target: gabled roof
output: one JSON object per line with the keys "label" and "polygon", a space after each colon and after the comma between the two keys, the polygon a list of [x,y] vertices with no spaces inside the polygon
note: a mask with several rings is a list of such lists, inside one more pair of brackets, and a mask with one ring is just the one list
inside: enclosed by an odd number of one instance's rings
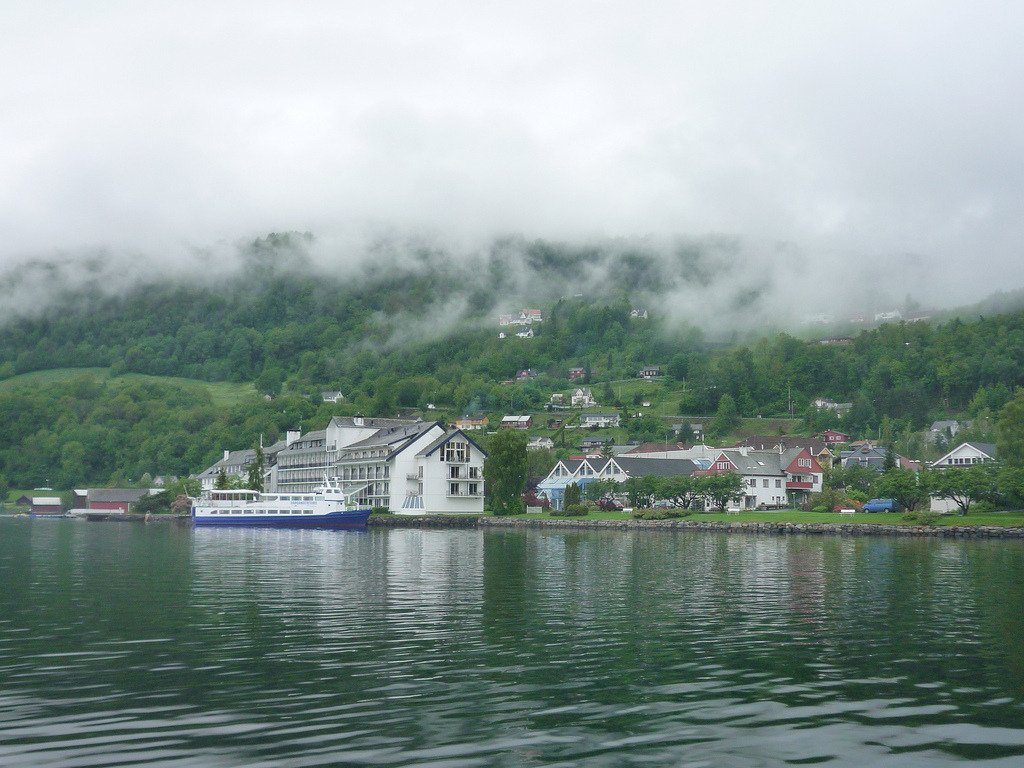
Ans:
{"label": "gabled roof", "polygon": [[482,447],[461,429],[453,429],[442,435],[418,453],[417,456],[421,457],[425,457],[429,456],[456,436],[460,436],[477,449],[486,458],[488,454]]}
{"label": "gabled roof", "polygon": [[197,476],[199,478],[207,478],[217,475],[222,467],[224,467],[238,464],[244,466],[252,462],[255,458],[255,449],[243,449],[229,452],[227,458],[222,458]]}
{"label": "gabled roof", "polygon": [[737,450],[726,449],[721,452],[735,465],[741,474],[778,475],[784,474],[782,462],[783,455],[776,451],[748,451],[746,455]]}
{"label": "gabled roof", "polygon": [[110,489],[89,489],[88,494],[88,501],[102,503],[120,503],[122,502],[131,503],[136,501],[144,496],[148,495],[148,489],[124,489],[112,488]]}
{"label": "gabled roof", "polygon": [[947,429],[956,430],[959,428],[959,422],[956,420],[938,420],[933,422],[930,428],[930,431],[943,431]]}
{"label": "gabled roof", "polygon": [[58,497],[31,497],[31,506],[61,506],[63,501]]}
{"label": "gabled roof", "polygon": [[965,442],[958,445],[943,456],[933,462],[933,465],[939,465],[946,461],[955,453],[966,446],[970,447],[994,460],[996,459],[997,449],[996,445],[992,443],[972,442]]}
{"label": "gabled roof", "polygon": [[691,475],[700,467],[689,459],[671,459],[630,457],[626,455],[621,455],[609,460],[615,462],[629,477],[641,477],[647,475],[666,477],[684,475]]}

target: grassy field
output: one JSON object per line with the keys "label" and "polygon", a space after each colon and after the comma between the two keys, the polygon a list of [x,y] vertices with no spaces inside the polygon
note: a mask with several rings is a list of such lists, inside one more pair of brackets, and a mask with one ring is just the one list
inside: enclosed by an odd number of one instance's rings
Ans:
{"label": "grassy field", "polygon": [[135,373],[128,373],[114,378],[108,368],[67,368],[32,372],[0,380],[0,391],[12,389],[22,385],[48,385],[64,383],[84,374],[91,375],[99,379],[129,382],[155,382],[175,385],[190,389],[203,389],[209,392],[216,407],[229,407],[257,395],[252,383],[212,382],[176,377],[155,376]]}
{"label": "grassy field", "polygon": [[[841,515],[837,513],[812,513],[793,510],[764,512],[720,513],[696,513],[681,519],[700,522],[763,522],[786,523],[847,523],[898,525],[906,524],[901,514],[875,513],[865,513],[850,515]],[[976,525],[1014,527],[1024,526],[1024,512],[1007,512],[982,515],[939,515],[935,521],[934,525]],[[546,514],[525,514],[517,517],[536,519],[571,520],[580,519],[603,520],[627,520],[633,518],[627,513],[595,511],[590,513],[586,518],[571,518],[557,517]]]}

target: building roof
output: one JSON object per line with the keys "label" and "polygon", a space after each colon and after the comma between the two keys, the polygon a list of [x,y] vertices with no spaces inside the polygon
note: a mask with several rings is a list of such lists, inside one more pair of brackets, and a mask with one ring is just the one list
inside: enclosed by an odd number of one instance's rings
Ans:
{"label": "building roof", "polygon": [[664,477],[684,475],[691,475],[700,467],[689,459],[640,458],[635,458],[625,455],[621,455],[609,460],[614,462],[627,474],[631,477],[638,477],[649,475]]}
{"label": "building roof", "polygon": [[148,489],[127,489],[111,488],[109,489],[89,489],[88,494],[88,501],[102,503],[119,503],[124,502],[131,503],[149,494]]}
{"label": "building roof", "polygon": [[615,412],[594,412],[586,413],[587,412],[581,414],[581,419],[620,419],[621,417],[619,413]]}
{"label": "building roof", "polygon": [[197,477],[201,479],[217,475],[222,467],[234,465],[238,464],[244,466],[252,462],[255,458],[255,449],[244,449],[229,452],[227,458],[222,458],[198,475]]}
{"label": "building roof", "polygon": [[[378,428],[405,426],[423,422],[422,418],[410,419],[382,418],[376,417],[344,416],[336,416],[331,419],[331,424],[340,427],[355,427]],[[301,439],[306,439],[307,435],[303,435]],[[308,433],[311,435],[317,433]]]}
{"label": "building roof", "polygon": [[829,451],[827,444],[819,437],[806,437],[781,435],[779,436],[754,436],[745,438],[731,447],[738,447],[745,446],[757,450],[770,450],[777,449],[781,445],[783,449],[796,448],[807,448],[811,450],[812,454],[817,455],[825,451]]}
{"label": "building roof", "polygon": [[440,436],[434,441],[419,452],[416,456],[425,457],[430,455],[457,435],[461,436],[478,450],[485,457],[489,454],[474,440],[468,435],[460,429],[453,429]]}
{"label": "building roof", "polygon": [[444,426],[437,422],[421,422],[408,423],[398,426],[393,426],[380,429],[364,439],[343,447],[339,450],[340,454],[348,453],[354,450],[376,447],[387,447],[393,452],[397,452],[405,447],[410,442],[416,439],[437,426]]}
{"label": "building roof", "polygon": [[956,420],[938,420],[933,422],[930,428],[930,431],[939,432],[947,430],[956,431],[959,427],[959,422]]}
{"label": "building roof", "polygon": [[31,506],[61,506],[63,501],[58,497],[31,497]]}

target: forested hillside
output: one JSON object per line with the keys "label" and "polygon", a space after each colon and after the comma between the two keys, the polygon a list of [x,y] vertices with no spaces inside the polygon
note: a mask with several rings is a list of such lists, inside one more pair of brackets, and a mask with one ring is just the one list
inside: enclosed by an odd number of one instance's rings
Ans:
{"label": "forested hillside", "polygon": [[[262,432],[269,441],[288,428],[322,426],[332,412],[387,414],[434,405],[441,413],[540,409],[554,391],[568,389],[568,368],[582,366],[603,405],[614,406],[601,384],[634,378],[641,365],[660,365],[666,375],[658,396],[668,402],[661,415],[697,416],[714,413],[727,394],[743,416],[805,415],[809,428],[831,425],[835,416],[806,408],[816,396],[854,403],[842,427],[853,435],[884,428],[894,434],[920,428],[936,417],[964,413],[987,415],[1002,406],[1024,381],[1024,312],[931,324],[888,325],[858,334],[847,344],[829,345],[764,328],[762,337],[740,343],[682,322],[668,290],[679,284],[679,276],[658,287],[666,266],[639,253],[610,262],[606,253],[532,244],[523,263],[513,263],[496,253],[467,272],[466,265],[425,250],[414,263],[381,260],[350,275],[326,272],[272,239],[257,242],[236,270],[215,280],[157,279],[113,295],[78,287],[65,288],[40,314],[11,318],[0,329],[0,379],[52,368],[110,368],[113,380],[85,376],[70,382],[0,389],[0,472],[13,487],[57,482],[69,485],[140,476],[145,471],[178,474],[200,470],[223,448],[249,445]],[[195,389],[117,380],[128,372],[214,381],[254,382],[262,395],[226,408],[218,406]],[[534,338],[498,338],[497,312],[524,305],[543,308],[545,321],[533,326]],[[727,305],[705,308],[710,325],[740,326],[743,310]],[[700,257],[682,250],[672,266],[703,280]],[[320,406],[318,392],[339,389],[347,400],[337,407]],[[601,272],[583,296],[574,295],[579,273]],[[527,367],[539,374],[525,383],[503,384]],[[636,307],[648,310],[648,318],[630,317]]]}

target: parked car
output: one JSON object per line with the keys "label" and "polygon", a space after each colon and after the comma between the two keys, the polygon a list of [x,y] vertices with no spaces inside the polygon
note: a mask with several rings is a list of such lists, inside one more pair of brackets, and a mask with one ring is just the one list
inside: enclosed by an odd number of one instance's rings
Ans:
{"label": "parked car", "polygon": [[888,498],[881,498],[877,499],[872,499],[863,506],[863,512],[896,512],[898,506],[894,499]]}
{"label": "parked car", "polygon": [[622,511],[624,507],[621,503],[614,499],[606,498],[602,498],[596,502],[599,509],[606,511]]}

